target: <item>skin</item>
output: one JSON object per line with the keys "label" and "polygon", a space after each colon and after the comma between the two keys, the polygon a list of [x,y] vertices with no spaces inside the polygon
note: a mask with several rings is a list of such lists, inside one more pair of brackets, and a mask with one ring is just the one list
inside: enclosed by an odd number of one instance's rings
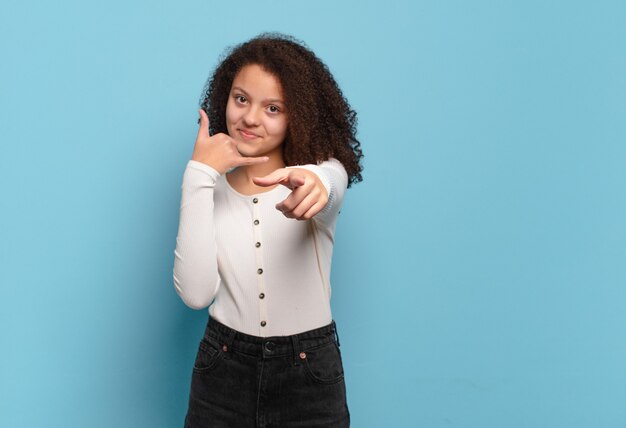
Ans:
{"label": "skin", "polygon": [[309,220],[326,205],[328,198],[326,189],[316,174],[305,169],[297,168],[285,168],[282,150],[289,122],[281,84],[277,78],[253,63],[242,68],[233,81],[226,109],[226,118],[228,134],[221,133],[209,136],[209,121],[205,112],[200,109],[200,124],[192,159],[209,165],[221,174],[235,167],[226,177],[232,187],[242,194],[251,195],[266,192],[280,184],[292,190],[288,197],[275,206],[287,217],[299,220]]}

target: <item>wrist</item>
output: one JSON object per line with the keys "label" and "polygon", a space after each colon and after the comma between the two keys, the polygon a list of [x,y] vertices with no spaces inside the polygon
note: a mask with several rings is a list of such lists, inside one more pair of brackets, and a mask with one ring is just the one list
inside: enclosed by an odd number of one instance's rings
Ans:
{"label": "wrist", "polygon": [[225,168],[217,162],[205,156],[199,156],[193,155],[191,159],[192,160],[196,162],[198,162],[211,168],[219,174],[221,175],[225,173],[227,170],[227,168]]}

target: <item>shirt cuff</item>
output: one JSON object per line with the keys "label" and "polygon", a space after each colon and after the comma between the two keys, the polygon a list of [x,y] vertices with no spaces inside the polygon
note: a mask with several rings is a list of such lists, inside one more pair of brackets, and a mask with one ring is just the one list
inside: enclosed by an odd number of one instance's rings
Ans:
{"label": "shirt cuff", "polygon": [[204,163],[197,161],[193,160],[189,160],[186,168],[191,168],[197,170],[202,171],[209,175],[215,182],[220,177],[220,173],[212,167]]}

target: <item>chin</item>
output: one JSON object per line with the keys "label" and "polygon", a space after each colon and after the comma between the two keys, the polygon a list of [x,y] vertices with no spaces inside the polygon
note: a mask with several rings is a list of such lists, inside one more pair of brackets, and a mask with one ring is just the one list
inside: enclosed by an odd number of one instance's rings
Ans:
{"label": "chin", "polygon": [[255,157],[261,156],[263,155],[259,153],[259,151],[253,149],[247,148],[243,148],[240,146],[238,146],[237,149],[241,156],[248,157]]}

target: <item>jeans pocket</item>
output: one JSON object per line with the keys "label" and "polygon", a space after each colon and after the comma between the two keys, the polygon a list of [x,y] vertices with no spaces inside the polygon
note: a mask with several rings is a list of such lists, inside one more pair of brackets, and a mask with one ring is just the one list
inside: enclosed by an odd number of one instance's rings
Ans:
{"label": "jeans pocket", "polygon": [[339,382],[344,378],[344,373],[341,356],[337,343],[333,341],[318,347],[305,350],[305,355],[304,364],[306,372],[311,379],[318,383],[327,384],[331,384]]}
{"label": "jeans pocket", "polygon": [[217,362],[222,358],[222,351],[217,342],[212,338],[206,338],[206,337],[201,340],[194,364],[193,371],[200,374],[205,374],[211,371],[215,367]]}

